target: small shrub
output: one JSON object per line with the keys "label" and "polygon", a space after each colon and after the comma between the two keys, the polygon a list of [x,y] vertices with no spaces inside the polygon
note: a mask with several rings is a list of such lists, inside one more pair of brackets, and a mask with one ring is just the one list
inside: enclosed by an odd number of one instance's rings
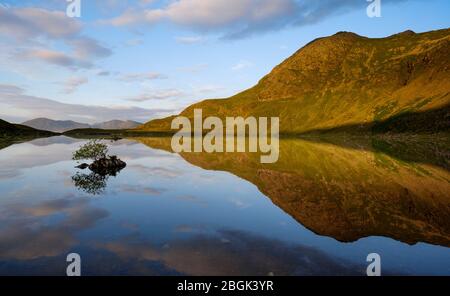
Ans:
{"label": "small shrub", "polygon": [[90,140],[89,142],[81,146],[78,150],[73,153],[73,155],[72,159],[75,160],[90,159],[95,161],[100,159],[105,158],[108,153],[108,147],[107,145],[102,143],[98,140]]}

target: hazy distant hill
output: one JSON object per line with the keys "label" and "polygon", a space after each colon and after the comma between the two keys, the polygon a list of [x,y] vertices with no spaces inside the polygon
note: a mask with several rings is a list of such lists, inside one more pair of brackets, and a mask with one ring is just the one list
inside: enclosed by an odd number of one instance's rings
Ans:
{"label": "hazy distant hill", "polygon": [[64,132],[76,129],[98,128],[103,129],[127,129],[134,128],[142,124],[137,122],[132,121],[128,121],[114,120],[102,123],[91,125],[68,120],[66,121],[47,119],[49,118],[38,118],[22,123],[24,125],[38,129],[51,131],[56,132]]}
{"label": "hazy distant hill", "polygon": [[[202,108],[204,116],[217,116],[223,118],[227,116],[280,116],[280,131],[286,133],[302,133],[317,130],[324,130],[345,127],[349,129],[358,129],[384,131],[450,131],[450,28],[418,34],[408,31],[385,38],[366,38],[353,33],[341,32],[329,37],[314,40],[276,67],[254,87],[227,99],[207,100],[191,106],[180,114],[192,118],[194,108]],[[150,121],[138,129],[147,131],[170,130],[171,117],[164,119]]]}
{"label": "hazy distant hill", "polygon": [[135,121],[128,120],[126,121],[116,120],[112,120],[106,122],[95,124],[91,126],[92,128],[107,129],[111,130],[120,129],[133,129],[143,124]]}
{"label": "hazy distant hill", "polygon": [[42,137],[51,136],[55,134],[47,131],[39,130],[30,127],[17,124],[12,124],[0,119],[0,139],[19,138],[25,138]]}
{"label": "hazy distant hill", "polygon": [[47,119],[48,118],[38,118],[36,119],[31,120],[21,123],[24,125],[38,129],[51,131],[56,132],[63,132],[69,130],[81,128],[88,128],[91,126],[88,124],[79,123],[77,122],[68,120],[64,121]]}

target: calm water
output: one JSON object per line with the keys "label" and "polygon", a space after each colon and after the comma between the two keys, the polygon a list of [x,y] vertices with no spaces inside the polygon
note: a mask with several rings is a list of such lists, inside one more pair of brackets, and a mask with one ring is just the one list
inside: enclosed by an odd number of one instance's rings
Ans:
{"label": "calm water", "polygon": [[447,159],[415,162],[395,156],[395,150],[388,154],[361,145],[321,143],[298,140],[281,140],[280,161],[272,165],[261,165],[256,154],[174,154],[170,152],[170,139],[127,139],[111,143],[110,151],[128,164],[117,176],[101,179],[76,169],[70,155],[85,141],[62,137],[54,137],[8,146],[0,151],[0,275],[65,275],[67,253],[75,252],[82,256],[82,275],[178,275],[322,275],[365,274],[367,254],[375,252],[382,256],[382,274],[450,274],[450,176]]}

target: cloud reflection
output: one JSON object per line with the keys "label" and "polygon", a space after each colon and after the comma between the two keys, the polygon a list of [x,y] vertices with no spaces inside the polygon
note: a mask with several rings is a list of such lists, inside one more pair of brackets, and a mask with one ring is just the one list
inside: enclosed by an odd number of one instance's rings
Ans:
{"label": "cloud reflection", "polygon": [[33,205],[21,203],[15,203],[4,207],[0,212],[0,223],[2,227],[0,230],[0,259],[30,260],[40,257],[55,256],[65,252],[78,243],[76,235],[79,231],[87,229],[91,227],[98,221],[108,216],[108,212],[102,209],[93,208],[89,206],[88,200],[75,198],[68,194],[65,198],[44,201]]}
{"label": "cloud reflection", "polygon": [[292,244],[241,231],[226,230],[210,235],[202,234],[194,236],[188,239],[179,239],[158,247],[147,241],[132,240],[128,237],[124,239],[101,244],[96,247],[108,250],[126,261],[133,260],[140,260],[157,261],[163,263],[165,267],[183,274],[198,276],[203,275],[215,276],[224,275],[230,276],[241,275],[256,275],[263,276],[271,274],[278,275],[363,275],[364,267],[334,259],[318,249],[298,244]]}

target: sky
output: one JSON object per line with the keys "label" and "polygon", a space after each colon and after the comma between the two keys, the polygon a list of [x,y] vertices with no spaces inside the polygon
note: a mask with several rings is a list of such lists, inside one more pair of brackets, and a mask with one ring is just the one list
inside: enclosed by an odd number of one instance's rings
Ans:
{"label": "sky", "polygon": [[66,12],[69,0],[16,1],[0,0],[0,118],[11,122],[18,123],[38,117],[92,123],[115,119],[144,121],[177,113],[193,103],[212,98],[226,98],[253,86],[274,67],[309,42],[317,38],[332,35],[340,31],[349,31],[373,38],[384,37],[407,30],[422,32],[450,27],[450,0],[381,0],[381,17],[370,18],[367,14],[368,0],[106,0],[81,0],[80,17],[69,17]]}

